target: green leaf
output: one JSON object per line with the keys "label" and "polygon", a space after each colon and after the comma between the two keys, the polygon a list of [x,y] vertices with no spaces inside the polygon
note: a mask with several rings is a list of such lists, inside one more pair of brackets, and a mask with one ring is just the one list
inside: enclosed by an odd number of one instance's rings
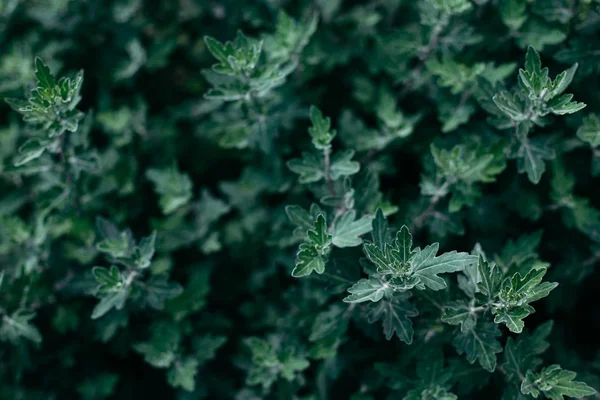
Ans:
{"label": "green leaf", "polygon": [[349,303],[359,303],[368,301],[377,302],[381,300],[384,296],[390,296],[392,293],[392,289],[389,284],[386,283],[374,278],[360,280],[347,290],[351,294],[343,299],[343,301]]}
{"label": "green leaf", "polygon": [[331,239],[331,235],[326,231],[328,230],[327,223],[325,217],[321,213],[317,218],[314,224],[314,229],[308,231],[307,234],[313,245],[319,249],[323,249],[329,246]]}
{"label": "green leaf", "polygon": [[214,359],[217,355],[217,351],[227,342],[227,338],[225,336],[209,334],[206,334],[201,336],[193,338],[193,346],[196,351],[195,355],[199,365],[203,365],[208,361]]}
{"label": "green leaf", "polygon": [[357,162],[351,160],[354,155],[354,150],[346,150],[335,153],[331,160],[330,173],[331,179],[336,180],[340,178],[340,177],[353,175],[359,172],[360,168],[360,164]]}
{"label": "green leaf", "polygon": [[542,145],[540,145],[528,139],[524,139],[521,143],[517,156],[518,158],[517,163],[518,171],[521,173],[526,172],[530,181],[535,184],[539,183],[542,175],[545,170],[545,159],[553,159],[555,155],[554,151]]}
{"label": "green leaf", "polygon": [[399,339],[408,344],[412,343],[414,332],[410,318],[418,315],[418,311],[408,300],[409,296],[405,293],[395,297],[391,300],[385,300],[373,305],[367,316],[368,323],[373,323],[377,321],[382,320],[384,334],[387,340],[390,340],[395,334]]}
{"label": "green leaf", "polygon": [[540,230],[529,234],[523,234],[516,240],[508,240],[501,253],[493,258],[496,262],[503,270],[508,271],[511,266],[519,265],[529,258],[534,257],[538,258],[536,250],[541,242],[543,232]]}
{"label": "green leaf", "polygon": [[575,381],[577,373],[563,369],[558,365],[551,365],[543,369],[539,373],[534,373],[528,370],[526,376],[521,385],[521,391],[523,394],[530,395],[536,398],[542,393],[547,398],[554,400],[563,400],[565,396],[575,398],[581,398],[595,394],[595,390],[583,382]]}
{"label": "green leaf", "polygon": [[412,274],[420,279],[420,284],[418,288],[423,289],[427,287],[432,290],[440,290],[446,288],[446,282],[438,274],[454,272],[464,270],[467,266],[477,262],[477,256],[471,255],[467,253],[454,251],[445,253],[440,256],[436,256],[439,248],[439,244],[435,243],[424,248],[423,250],[417,249],[411,263],[411,270]]}
{"label": "green leaf", "polygon": [[535,311],[534,308],[528,305],[509,308],[499,308],[494,310],[495,315],[494,322],[498,324],[504,323],[511,332],[517,333],[521,333],[524,327],[524,322],[522,320]]}
{"label": "green leaf", "polygon": [[123,278],[119,269],[115,266],[111,266],[111,268],[109,269],[102,267],[95,267],[92,269],[92,273],[95,279],[100,285],[98,289],[100,292],[104,292],[111,291],[118,289],[122,286],[123,282]]}
{"label": "green leaf", "polygon": [[311,333],[309,337],[309,341],[314,342],[330,337],[335,337],[336,339],[346,331],[348,324],[348,318],[344,318],[344,314],[346,308],[338,303],[334,303],[325,311],[319,313],[312,324]]}
{"label": "green leaf", "polygon": [[548,106],[551,112],[556,115],[562,115],[571,114],[581,110],[586,107],[585,103],[571,101],[574,95],[570,94],[564,94],[559,97],[554,97],[549,103],[548,101]]}
{"label": "green leaf", "polygon": [[308,244],[301,244],[299,252],[297,253],[295,266],[292,272],[292,276],[296,278],[302,277],[310,275],[313,271],[321,275],[325,270],[325,266],[327,259],[318,252],[315,248]]}
{"label": "green leaf", "polygon": [[500,11],[500,15],[503,23],[509,28],[513,31],[518,31],[526,21],[528,17],[526,10],[526,2],[523,0],[505,0],[499,4]]}
{"label": "green leaf", "polygon": [[285,209],[287,216],[291,223],[297,226],[305,231],[313,228],[314,220],[310,213],[301,207],[296,205],[288,205]]}
{"label": "green leaf", "polygon": [[182,293],[177,296],[166,301],[165,307],[165,311],[173,316],[176,321],[179,321],[191,314],[199,311],[206,305],[206,298],[210,290],[210,283],[211,269],[205,267],[198,269],[194,269]]}
{"label": "green leaf", "polygon": [[199,362],[193,358],[189,357],[181,361],[175,362],[167,373],[167,378],[170,385],[175,388],[179,388],[192,393],[195,389],[195,378],[197,373]]}
{"label": "green leaf", "polygon": [[464,13],[472,9],[472,4],[467,0],[430,0],[429,3],[436,9],[440,11],[445,14],[452,15],[456,15]]}
{"label": "green leaf", "polygon": [[101,252],[108,253],[111,257],[116,258],[127,256],[129,254],[129,250],[133,245],[133,239],[129,230],[119,231],[118,227],[112,222],[101,217],[96,217],[96,227],[100,236],[103,240],[96,245],[97,250]]}
{"label": "green leaf", "polygon": [[556,25],[547,23],[537,18],[529,18],[521,28],[519,33],[516,37],[516,41],[519,46],[523,48],[530,46],[534,47],[540,51],[543,51],[544,47],[548,45],[558,44],[564,41],[567,36],[564,28]]}
{"label": "green leaf", "polygon": [[504,360],[502,364],[503,369],[509,379],[519,379],[519,377],[524,376],[527,370],[536,370],[542,362],[539,356],[547,350],[550,344],[547,340],[553,325],[552,321],[548,321],[537,328],[533,333],[529,334],[525,332],[520,334],[516,339],[508,337],[504,351]]}
{"label": "green leaf", "polygon": [[42,156],[46,149],[46,143],[38,139],[28,139],[19,149],[19,155],[15,157],[13,161],[13,165],[17,167],[24,165]]}
{"label": "green leaf", "polygon": [[492,311],[495,316],[495,322],[500,323],[505,323],[512,332],[519,333],[522,331],[524,324],[522,319],[531,314],[535,310],[527,304],[536,301],[547,296],[559,283],[541,282],[546,272],[546,268],[540,268],[531,270],[524,276],[517,272],[510,278],[508,278],[503,282],[499,297],[501,304],[493,307]]}
{"label": "green leaf", "polygon": [[134,262],[137,268],[143,269],[149,267],[155,252],[155,244],[157,236],[157,232],[153,231],[151,235],[142,239],[136,247],[134,251]]}
{"label": "green leaf", "polygon": [[153,182],[156,193],[160,195],[159,204],[164,214],[170,214],[187,204],[191,200],[193,185],[191,180],[187,174],[180,172],[176,166],[172,166],[164,169],[149,169],[146,173],[146,177]]}
{"label": "green leaf", "polygon": [[303,184],[311,183],[321,181],[325,176],[323,162],[316,155],[309,153],[302,153],[302,159],[294,159],[287,162],[288,168],[293,172],[299,175],[299,182]]}
{"label": "green leaf", "polygon": [[127,255],[130,247],[131,241],[131,237],[129,232],[126,231],[121,233],[119,239],[107,238],[101,242],[96,245],[97,250],[104,253],[108,253],[111,257],[116,258],[123,257]]}
{"label": "green leaf", "polygon": [[50,90],[54,90],[56,83],[55,79],[51,72],[49,68],[40,57],[36,57],[35,61],[35,65],[36,69],[35,74],[38,82],[38,86],[43,89]]}
{"label": "green leaf", "polygon": [[228,58],[234,54],[233,46],[229,42],[225,45],[221,44],[220,42],[213,38],[208,36],[204,36],[204,41],[207,47],[210,52],[220,63],[224,64],[228,64]]}
{"label": "green leaf", "polygon": [[38,329],[32,324],[29,322],[36,316],[35,312],[24,311],[22,310],[16,312],[11,315],[4,315],[1,320],[2,324],[0,326],[0,339],[7,339],[15,343],[21,337],[40,344],[42,340],[42,336]]}
{"label": "green leaf", "polygon": [[489,372],[494,372],[497,362],[496,353],[502,352],[502,347],[497,339],[502,334],[494,323],[481,321],[472,329],[459,332],[453,341],[453,345],[457,350],[459,354],[465,353],[468,361],[473,364],[477,359],[480,365]]}
{"label": "green leaf", "polygon": [[327,231],[328,227],[324,216],[320,214],[315,221],[313,229],[307,231],[307,237],[306,242],[301,244],[297,253],[295,267],[292,272],[292,277],[301,277],[309,275],[314,271],[321,275],[324,271],[326,262],[330,251],[332,236]]}
{"label": "green leaf", "polygon": [[376,212],[375,216],[372,221],[372,241],[374,245],[380,249],[384,249],[389,239],[388,224],[387,220],[385,217],[381,208],[378,208]]}
{"label": "green leaf", "polygon": [[298,373],[309,367],[309,363],[307,359],[296,352],[294,348],[289,347],[282,350],[265,340],[256,337],[246,338],[245,342],[252,352],[252,364],[245,383],[250,385],[261,384],[264,389],[268,389],[280,376],[290,382],[297,379]]}
{"label": "green leaf", "polygon": [[150,306],[158,310],[162,310],[166,301],[181,294],[183,290],[180,284],[173,282],[169,282],[163,277],[149,280],[143,287],[144,289],[145,299]]}
{"label": "green leaf", "polygon": [[281,376],[288,381],[293,381],[296,377],[296,373],[302,371],[306,369],[310,366],[310,362],[304,357],[299,356],[295,355],[293,351],[285,351],[281,356]]}
{"label": "green leaf", "polygon": [[113,309],[119,310],[123,308],[127,299],[129,294],[129,290],[126,286],[118,290],[109,292],[102,295],[100,301],[94,308],[91,315],[91,319],[96,319],[100,318]]}
{"label": "green leaf", "polygon": [[540,75],[542,71],[541,64],[541,60],[539,54],[532,46],[528,46],[526,56],[525,68],[528,73],[532,75]]}
{"label": "green leaf", "polygon": [[492,262],[484,261],[482,256],[479,256],[478,267],[477,265],[479,282],[477,286],[480,293],[484,296],[487,301],[490,301],[498,295],[502,281],[503,275],[502,270]]}
{"label": "green leaf", "polygon": [[181,331],[177,325],[169,323],[165,321],[159,321],[154,323],[150,326],[151,338],[144,342],[140,342],[133,345],[133,349],[144,357],[144,361],[157,368],[168,368],[174,363],[177,357],[177,353],[181,345],[182,337]]}
{"label": "green leaf", "polygon": [[316,149],[321,150],[330,149],[332,141],[336,135],[335,130],[331,130],[331,121],[329,117],[325,118],[319,109],[312,105],[310,108],[309,114],[312,125],[308,131],[312,138],[312,142]]}
{"label": "green leaf", "polygon": [[506,91],[503,91],[493,96],[493,101],[496,106],[512,120],[516,122],[519,122],[527,120],[527,113],[525,109],[525,105],[519,96],[515,94],[514,95]]}
{"label": "green leaf", "polygon": [[523,277],[520,273],[515,273],[511,279],[506,279],[503,284],[502,290],[500,294],[501,299],[510,305],[514,304],[518,305],[524,302],[532,302],[547,296],[559,283],[541,282],[547,271],[545,267],[538,269],[533,269]]}
{"label": "green leaf", "polygon": [[560,73],[555,79],[552,84],[552,89],[550,95],[553,98],[558,95],[562,94],[571,83],[578,68],[578,64],[576,63],[568,69]]}
{"label": "green leaf", "polygon": [[461,325],[461,331],[468,331],[474,329],[477,321],[477,311],[471,306],[463,302],[457,302],[446,305],[444,312],[441,318],[442,321],[451,325]]}
{"label": "green leaf", "polygon": [[32,233],[30,231],[31,227],[27,225],[27,223],[20,218],[16,216],[7,216],[0,218],[1,226],[1,230],[6,237],[18,244],[22,244],[26,242],[31,239]]}
{"label": "green leaf", "polygon": [[384,248],[382,249],[378,247],[373,243],[365,243],[363,247],[363,253],[367,256],[368,260],[376,266],[377,272],[385,275],[388,274],[395,274],[397,271],[397,267],[392,259],[390,254],[391,250],[389,244],[386,244]]}
{"label": "green leaf", "polygon": [[407,226],[403,225],[400,230],[397,234],[394,242],[396,250],[392,251],[392,255],[394,255],[396,260],[400,263],[400,268],[404,270],[409,268],[413,260],[419,252],[419,250],[412,250],[412,236]]}
{"label": "green leaf", "polygon": [[335,224],[332,239],[332,244],[339,248],[359,246],[362,242],[361,236],[371,231],[373,217],[369,216],[364,216],[357,220],[355,220],[356,216],[356,211],[352,210],[347,212],[339,218]]}
{"label": "green leaf", "polygon": [[590,114],[584,118],[582,124],[577,131],[577,137],[583,141],[590,144],[591,148],[595,148],[600,145],[600,116],[597,114]]}

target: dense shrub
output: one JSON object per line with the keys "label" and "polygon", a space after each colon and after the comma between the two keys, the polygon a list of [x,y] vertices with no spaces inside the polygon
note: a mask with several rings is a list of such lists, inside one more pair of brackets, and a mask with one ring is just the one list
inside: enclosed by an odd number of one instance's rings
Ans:
{"label": "dense shrub", "polygon": [[519,399],[593,396],[600,383],[598,299],[600,251],[600,3],[596,0],[126,0],[4,0],[0,2],[0,96],[7,99],[0,112],[0,399],[397,399]]}

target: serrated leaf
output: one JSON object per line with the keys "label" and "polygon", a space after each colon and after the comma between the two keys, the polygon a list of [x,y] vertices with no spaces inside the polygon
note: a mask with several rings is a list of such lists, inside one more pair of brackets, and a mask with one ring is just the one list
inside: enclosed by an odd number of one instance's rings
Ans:
{"label": "serrated leaf", "polygon": [[387,243],[383,249],[378,247],[373,243],[365,243],[363,247],[363,253],[367,256],[368,260],[372,262],[375,266],[378,273],[383,274],[392,274],[397,272],[396,267],[390,257],[390,247]]}
{"label": "serrated leaf", "polygon": [[107,313],[114,308],[118,310],[122,309],[126,301],[129,294],[129,289],[125,287],[121,288],[121,289],[103,294],[98,304],[94,308],[91,315],[91,319],[97,319],[103,316]]}
{"label": "serrated leaf", "polygon": [[220,62],[224,64],[228,63],[228,57],[233,56],[233,48],[229,42],[225,46],[215,39],[209,36],[205,36],[204,41],[208,49],[213,56]]}
{"label": "serrated leaf", "polygon": [[314,223],[314,228],[307,231],[307,240],[299,246],[299,250],[296,257],[296,263],[292,273],[292,277],[301,277],[309,275],[314,271],[321,275],[324,271],[332,240],[332,236],[327,231],[328,227],[324,216],[320,213]]}
{"label": "serrated leaf", "polygon": [[552,90],[550,94],[552,98],[563,93],[566,89],[571,83],[578,68],[578,64],[576,63],[568,69],[559,74],[555,79],[552,85]]}
{"label": "serrated leaf", "polygon": [[288,205],[285,209],[287,216],[291,223],[304,230],[308,230],[313,228],[314,220],[310,213],[301,207],[296,205]]}
{"label": "serrated leaf", "polygon": [[533,75],[537,75],[541,74],[541,60],[539,54],[532,46],[528,46],[526,56],[526,60],[525,65],[526,71]]}
{"label": "serrated leaf", "polygon": [[22,337],[37,343],[41,343],[42,339],[42,336],[38,329],[32,324],[29,322],[36,316],[35,312],[23,311],[18,311],[11,315],[4,315],[1,320],[0,329],[0,338],[6,338],[14,342]]}
{"label": "serrated leaf", "polygon": [[523,319],[535,311],[528,303],[536,301],[547,296],[559,283],[541,282],[546,272],[546,268],[540,268],[538,269],[532,269],[523,277],[518,271],[510,278],[505,279],[499,294],[500,304],[493,307],[492,311],[495,316],[495,322],[500,323],[504,322],[512,332],[520,333],[524,325]]}
{"label": "serrated leaf", "polygon": [[336,135],[335,130],[331,130],[331,121],[329,117],[324,117],[320,110],[314,106],[310,106],[309,114],[312,125],[308,130],[312,138],[312,142],[316,149],[320,150],[329,149],[331,146],[331,142]]}
{"label": "serrated leaf", "polygon": [[374,278],[360,280],[347,290],[351,294],[343,299],[343,301],[349,303],[359,303],[368,301],[377,302],[385,296],[391,295],[392,289],[389,284],[386,283]]}
{"label": "serrated leaf", "polygon": [[295,355],[292,351],[282,353],[284,354],[281,357],[281,376],[285,379],[289,381],[293,381],[296,377],[296,373],[302,371],[306,369],[310,366],[310,362],[304,357],[299,356]]}
{"label": "serrated leaf", "polygon": [[521,173],[526,172],[530,181],[535,184],[539,183],[542,175],[545,170],[545,164],[544,160],[554,159],[555,155],[554,150],[540,146],[528,139],[524,139],[521,143],[521,146],[517,154],[518,158],[517,162],[518,170]]}
{"label": "serrated leaf", "polygon": [[476,324],[477,320],[477,314],[475,310],[469,304],[463,303],[453,303],[446,306],[443,314],[441,318],[442,321],[451,325],[461,325],[461,331],[468,331],[474,328]]}
{"label": "serrated leaf", "polygon": [[526,2],[523,0],[505,0],[499,4],[500,11],[500,15],[503,23],[512,30],[515,31],[519,30],[528,18],[528,15],[526,11]]}
{"label": "serrated leaf", "polygon": [[46,149],[46,143],[41,141],[38,139],[28,139],[19,149],[19,155],[16,156],[12,164],[17,167],[24,165],[42,156]]}
{"label": "serrated leaf", "polygon": [[175,388],[180,388],[188,392],[193,392],[195,388],[195,378],[197,373],[199,362],[193,358],[189,357],[178,363],[174,363],[167,374],[167,378],[170,385]]}
{"label": "serrated leaf", "polygon": [[582,124],[577,131],[577,136],[583,141],[589,143],[591,147],[595,148],[600,145],[600,117],[596,114],[590,114],[584,118]]}
{"label": "serrated leaf", "polygon": [[330,173],[331,179],[336,180],[340,178],[340,177],[353,175],[359,172],[360,168],[360,164],[356,161],[352,161],[354,154],[354,150],[346,150],[335,153],[331,160]]}
{"label": "serrated leaf", "polygon": [[316,250],[311,246],[307,244],[301,244],[300,249],[296,257],[296,264],[292,272],[292,276],[296,278],[303,277],[311,274],[313,271],[321,275],[325,270],[326,259]]}
{"label": "serrated leaf", "polygon": [[440,290],[446,288],[446,283],[442,277],[437,275],[440,274],[460,271],[465,269],[469,265],[473,264],[477,262],[477,256],[462,252],[461,253],[454,251],[445,253],[440,256],[436,256],[439,248],[439,244],[435,243],[424,248],[423,250],[417,249],[411,263],[411,273],[420,279],[422,288],[427,287],[432,290]]}
{"label": "serrated leaf", "polygon": [[498,324],[504,323],[511,332],[517,333],[521,333],[524,327],[524,322],[522,320],[535,311],[534,308],[528,305],[519,306],[508,308],[499,308],[494,310],[495,317],[494,322]]}
{"label": "serrated leaf", "polygon": [[92,273],[95,279],[100,285],[99,290],[102,291],[108,291],[113,290],[119,287],[123,283],[123,279],[119,269],[115,266],[111,266],[111,268],[109,269],[102,267],[95,267],[92,269]]}
{"label": "serrated leaf", "polygon": [[180,284],[173,282],[169,282],[164,278],[156,278],[148,281],[144,286],[145,299],[150,306],[158,310],[162,310],[166,301],[181,294],[183,290]]}
{"label": "serrated leaf", "polygon": [[106,238],[102,241],[96,245],[96,249],[101,252],[109,254],[112,258],[118,258],[126,256],[129,252],[131,241],[131,236],[129,232],[125,231],[120,234],[118,238]]}
{"label": "serrated leaf", "polygon": [[574,95],[570,94],[564,94],[559,97],[554,97],[549,103],[548,101],[548,106],[551,112],[556,115],[562,115],[571,114],[581,110],[586,107],[586,103],[571,101]]}
{"label": "serrated leaf", "polygon": [[532,302],[547,296],[551,290],[553,290],[559,283],[541,282],[547,271],[544,267],[539,269],[533,269],[523,277],[520,273],[515,273],[511,278],[504,281],[500,297],[503,300],[508,304],[514,304],[519,305],[525,302]]}
{"label": "serrated leaf", "polygon": [[490,302],[499,292],[503,277],[502,270],[492,262],[484,261],[482,256],[479,256],[478,267],[478,277],[480,281],[477,286],[480,293]]}
{"label": "serrated leaf", "polygon": [[490,322],[486,322],[480,321],[473,329],[459,332],[453,341],[453,345],[457,350],[459,354],[465,353],[468,361],[473,364],[477,359],[480,365],[489,372],[494,372],[497,362],[496,354],[502,352],[502,347],[496,338],[501,337],[501,333],[496,325]]}
{"label": "serrated leaf", "polygon": [[307,234],[309,238],[316,247],[323,248],[327,246],[331,240],[331,235],[327,231],[328,228],[325,217],[321,213],[317,218],[314,224],[314,229],[308,231]]}
{"label": "serrated leaf", "polygon": [[388,223],[380,207],[376,212],[375,216],[372,221],[372,240],[374,245],[380,249],[384,249],[389,239],[388,227]]}
{"label": "serrated leaf", "polygon": [[176,165],[160,169],[154,168],[146,170],[146,177],[153,183],[155,191],[159,196],[159,204],[163,213],[167,215],[186,205],[191,200],[192,196],[193,184],[188,174],[180,172]]}
{"label": "serrated leaf", "polygon": [[373,217],[369,216],[364,216],[357,220],[355,220],[356,216],[356,212],[352,210],[343,214],[335,224],[332,239],[332,243],[339,248],[359,246],[362,242],[361,236],[371,231]]}
{"label": "serrated leaf", "polygon": [[348,318],[343,318],[346,308],[338,303],[330,305],[329,309],[318,314],[312,325],[309,341],[314,342],[332,336],[338,337],[346,330],[348,323]]}
{"label": "serrated leaf", "polygon": [[35,62],[36,69],[35,74],[38,82],[38,86],[44,89],[48,90],[52,90],[56,87],[56,82],[54,77],[49,68],[40,57],[36,57]]}
{"label": "serrated leaf", "polygon": [[177,353],[182,340],[182,333],[178,326],[165,321],[157,321],[150,326],[151,335],[150,339],[144,342],[137,343],[133,345],[135,351],[144,356],[144,361],[157,368],[167,368],[171,366],[176,359]]}
{"label": "serrated leaf", "polygon": [[373,323],[379,320],[382,320],[384,334],[387,340],[390,340],[395,334],[399,339],[408,344],[412,343],[414,332],[410,318],[418,315],[418,310],[408,300],[408,296],[395,296],[395,299],[381,301],[373,305],[367,317],[369,323]]}
{"label": "serrated leaf", "polygon": [[507,271],[512,266],[520,264],[530,257],[537,257],[536,249],[540,244],[542,237],[542,231],[540,230],[529,234],[523,234],[516,240],[509,240],[504,247],[501,253],[493,258],[497,264]]}
{"label": "serrated leaf", "polygon": [[299,175],[299,182],[303,184],[317,182],[323,179],[325,175],[322,162],[316,155],[309,153],[303,153],[302,158],[300,159],[294,159],[287,162],[288,168],[293,172]]}
{"label": "serrated leaf", "polygon": [[532,370],[537,368],[543,362],[538,356],[544,353],[550,344],[547,340],[553,325],[552,321],[548,321],[537,328],[532,334],[524,333],[520,334],[515,340],[510,336],[507,340],[504,352],[504,360],[502,365],[503,369],[509,378],[523,376],[527,370]]}
{"label": "serrated leaf", "polygon": [[398,250],[394,250],[392,254],[396,255],[403,269],[404,268],[408,268],[412,261],[415,256],[418,252],[412,250],[412,236],[407,226],[403,225],[400,230],[397,234],[394,242],[395,246]]}
{"label": "serrated leaf", "polygon": [[527,119],[526,111],[525,110],[525,106],[519,97],[508,92],[504,91],[494,95],[492,99],[495,105],[503,112],[512,120],[516,122],[520,122]]}
{"label": "serrated leaf", "polygon": [[523,394],[530,395],[536,398],[542,393],[547,398],[554,400],[563,400],[564,396],[576,398],[581,398],[595,394],[595,390],[583,382],[574,381],[577,374],[574,372],[562,369],[559,365],[551,365],[543,369],[538,374],[528,370],[526,376],[521,385],[521,391]]}

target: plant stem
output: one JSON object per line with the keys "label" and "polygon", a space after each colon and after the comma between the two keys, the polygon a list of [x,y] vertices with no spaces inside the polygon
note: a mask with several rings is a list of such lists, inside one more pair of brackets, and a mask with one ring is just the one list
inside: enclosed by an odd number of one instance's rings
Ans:
{"label": "plant stem", "polygon": [[422,226],[426,219],[434,213],[436,205],[438,204],[440,200],[446,196],[449,186],[453,184],[456,181],[452,179],[448,179],[439,189],[435,195],[430,198],[430,202],[428,208],[414,219],[414,226],[419,230]]}
{"label": "plant stem", "polygon": [[331,162],[330,158],[331,152],[331,148],[327,148],[323,150],[324,160],[324,175],[330,196],[335,197],[337,196],[333,182],[330,173]]}

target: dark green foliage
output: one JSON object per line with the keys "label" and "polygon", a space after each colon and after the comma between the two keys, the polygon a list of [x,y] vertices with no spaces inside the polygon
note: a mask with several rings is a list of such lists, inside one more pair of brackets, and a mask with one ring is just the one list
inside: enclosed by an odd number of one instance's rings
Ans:
{"label": "dark green foliage", "polygon": [[599,317],[600,213],[600,4],[599,0],[105,0],[0,0],[0,98],[0,186],[0,399],[208,399],[355,400],[552,399],[593,397],[600,386]]}

